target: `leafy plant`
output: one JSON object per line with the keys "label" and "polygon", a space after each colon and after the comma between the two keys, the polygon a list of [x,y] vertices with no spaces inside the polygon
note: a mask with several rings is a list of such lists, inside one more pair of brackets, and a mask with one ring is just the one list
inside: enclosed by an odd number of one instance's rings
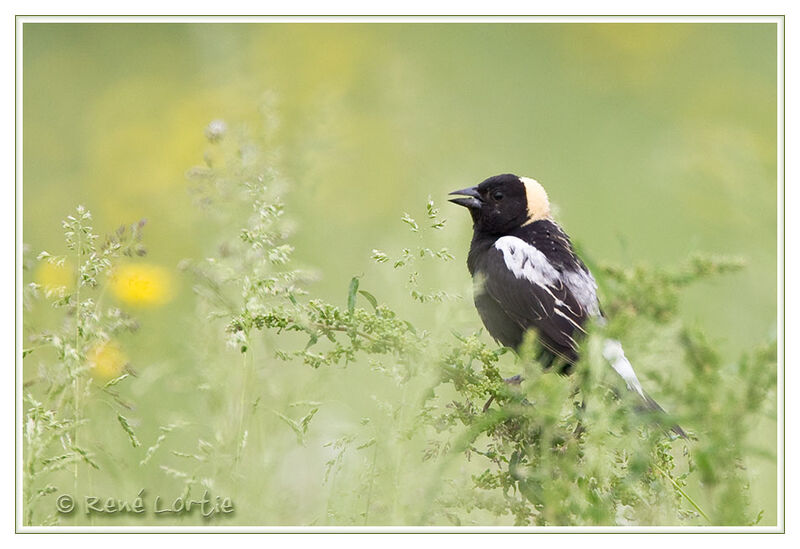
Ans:
{"label": "leafy plant", "polygon": [[62,222],[67,254],[57,255],[44,251],[37,256],[38,263],[61,274],[54,279],[29,283],[25,290],[26,312],[31,313],[44,305],[54,309],[53,328],[36,330],[28,325],[23,356],[26,361],[35,362],[35,377],[24,381],[25,409],[23,429],[23,505],[26,524],[49,524],[58,521],[54,512],[37,518],[36,511],[42,501],[64,487],[65,477],[62,472],[71,470],[73,492],[78,495],[83,477],[100,468],[89,436],[84,436],[93,420],[87,412],[92,404],[100,402],[114,410],[115,421],[135,447],[139,444],[130,422],[124,415],[132,407],[122,397],[120,388],[132,372],[114,340],[122,333],[137,331],[137,322],[119,307],[105,305],[103,299],[117,262],[127,257],[143,256],[146,252],[141,242],[144,221],[122,227],[103,239],[93,231],[91,212],[79,205],[74,215],[70,215]]}
{"label": "leafy plant", "polygon": [[[440,473],[458,459],[468,459],[471,483],[452,491],[435,477],[427,490],[426,512],[410,520],[436,524],[440,518],[461,524],[460,514],[477,510],[513,518],[515,524],[555,525],[626,524],[745,524],[754,519],[747,513],[746,482],[740,472],[746,421],[761,414],[766,394],[774,384],[774,343],[751,359],[741,361],[736,375],[726,378],[718,356],[694,331],[682,327],[676,317],[681,289],[705,277],[742,269],[742,260],[696,255],[676,272],[640,266],[629,270],[608,264],[599,270],[606,290],[605,303],[612,322],[603,329],[596,327],[586,343],[586,354],[572,379],[543,373],[528,351],[518,357],[488,342],[481,334],[442,333],[442,326],[415,324],[382,302],[380,291],[362,289],[367,278],[354,276],[347,289],[346,308],[312,297],[298,286],[298,270],[267,271],[266,266],[290,267],[289,246],[272,228],[284,211],[280,197],[264,198],[268,187],[251,184],[261,176],[245,173],[244,195],[256,211],[242,231],[242,245],[213,264],[225,272],[255,274],[226,280],[240,285],[241,304],[225,314],[229,338],[246,354],[256,333],[271,333],[277,358],[318,368],[367,363],[388,374],[404,395],[416,390],[417,398],[400,404],[407,414],[409,405],[414,419],[399,426],[401,439],[428,438],[428,448],[420,459],[439,464]],[[694,432],[693,441],[674,440],[654,418],[633,413],[636,403],[628,396],[598,351],[603,331],[622,337],[633,356],[654,337],[673,348],[672,367],[682,358],[685,379],[669,379],[653,374],[668,401],[681,405],[680,420]],[[447,224],[430,198],[424,210],[425,224],[405,212],[400,220],[419,243],[391,254],[374,248],[371,259],[404,275],[411,300],[424,307],[445,307],[460,297],[444,290],[423,289],[418,262],[453,260],[448,249],[430,246],[428,232],[442,230]],[[338,470],[357,437],[351,434],[330,443],[338,452],[328,463],[326,477]],[[304,444],[309,422],[321,408],[315,407],[299,422],[276,412]],[[690,494],[690,478],[701,474],[708,512]],[[523,382],[509,385],[500,370],[521,369]],[[733,414],[741,418],[736,436],[720,431]],[[227,281],[204,274],[207,295]],[[721,417],[709,415],[705,407],[721,398],[728,404],[718,408]],[[709,463],[710,448],[726,473],[714,475]],[[249,257],[258,257],[255,263],[224,268],[225,262]],[[287,347],[289,332],[303,335],[306,343]],[[390,417],[398,417],[396,400],[385,405]],[[750,398],[740,398],[744,378]],[[674,350],[683,348],[686,356],[676,358]]]}
{"label": "leafy plant", "polygon": [[[49,302],[63,313],[58,330],[30,330],[26,361],[42,355],[26,395],[24,486],[27,523],[50,524],[58,518],[40,511],[71,466],[75,493],[85,489],[89,469],[101,467],[84,431],[94,421],[86,402],[109,398],[128,469],[181,488],[184,499],[205,490],[228,491],[240,502],[236,523],[296,521],[307,524],[723,525],[755,524],[760,516],[750,505],[746,462],[754,453],[747,436],[773,403],[777,366],[775,340],[730,364],[699,328],[684,326],[678,313],[682,289],[703,279],[744,268],[742,260],[695,254],[679,269],[590,264],[601,284],[608,325],[590,327],[580,362],[571,378],[544,372],[536,362],[532,338],[518,355],[491,342],[455,284],[440,289],[436,272],[466,281],[466,270],[454,268],[446,221],[430,198],[418,213],[398,213],[398,225],[409,231],[395,251],[371,250],[372,269],[352,277],[333,298],[314,291],[317,274],[296,260],[286,197],[291,185],[279,153],[274,106],[266,106],[260,123],[245,129],[215,120],[206,131],[208,147],[202,164],[188,171],[190,186],[210,235],[206,257],[181,262],[196,297],[186,349],[193,367],[175,373],[171,386],[188,387],[197,411],[148,426],[154,436],[142,436],[120,392],[133,373],[127,369],[100,384],[89,370],[98,348],[137,324],[119,309],[101,307],[103,287],[120,257],[140,254],[140,223],[119,231],[101,244],[88,225],[91,216],[82,208],[64,224],[71,257],[42,255],[40,260],[57,265],[76,264],[74,288],[30,285],[25,303]],[[621,340],[644,383],[674,416],[658,418],[642,413],[601,355],[602,341],[609,335]],[[294,486],[303,481],[324,505],[295,501],[290,509],[265,500],[262,485]],[[356,369],[370,384],[345,388],[364,405],[332,397],[327,388]],[[667,431],[673,419],[690,432],[690,440],[673,438]],[[161,403],[158,415],[172,413],[168,403]]]}

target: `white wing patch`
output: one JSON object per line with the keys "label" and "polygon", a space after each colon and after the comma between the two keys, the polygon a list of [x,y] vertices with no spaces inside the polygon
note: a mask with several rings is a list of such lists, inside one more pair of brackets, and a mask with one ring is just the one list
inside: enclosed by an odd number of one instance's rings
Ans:
{"label": "white wing patch", "polygon": [[502,252],[506,267],[514,274],[517,279],[526,279],[542,287],[552,285],[559,279],[559,274],[541,251],[525,242],[520,238],[512,236],[505,236],[500,238],[495,242],[494,247]]}
{"label": "white wing patch", "polygon": [[[541,251],[517,237],[511,236],[500,237],[493,246],[502,252],[506,267],[514,274],[517,279],[525,279],[538,285],[549,292],[548,286],[555,286],[560,278],[560,274]],[[600,316],[598,301],[596,295],[596,283],[592,275],[586,272],[565,270],[563,281],[578,303],[591,315]],[[564,306],[563,302],[556,298],[556,306]]]}
{"label": "white wing patch", "polygon": [[599,305],[596,292],[597,288],[596,282],[591,274],[585,271],[581,270],[579,271],[567,271],[565,274],[565,283],[575,298],[577,302],[581,304],[591,316],[600,316]]}
{"label": "white wing patch", "polygon": [[626,357],[620,342],[612,339],[607,339],[604,344],[603,353],[604,358],[609,362],[612,367],[623,379],[626,383],[629,390],[637,392],[643,399],[648,400],[636,375],[631,364]]}

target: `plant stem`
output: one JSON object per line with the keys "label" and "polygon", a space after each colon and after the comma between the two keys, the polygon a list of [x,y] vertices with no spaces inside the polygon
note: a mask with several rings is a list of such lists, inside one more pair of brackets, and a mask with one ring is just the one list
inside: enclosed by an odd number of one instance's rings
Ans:
{"label": "plant stem", "polygon": [[[76,230],[77,236],[77,264],[78,268],[75,293],[75,340],[74,347],[76,359],[72,369],[73,385],[73,418],[74,422],[73,433],[73,444],[75,448],[79,447],[78,435],[80,415],[80,382],[79,378],[80,372],[80,339],[81,305],[80,291],[81,285],[82,247],[81,239],[82,225]],[[79,472],[79,460],[75,460],[73,471],[73,497],[78,498]]]}
{"label": "plant stem", "polygon": [[236,443],[236,455],[235,462],[239,463],[243,449],[244,437],[244,421],[246,402],[246,396],[248,384],[249,371],[248,364],[248,355],[251,351],[248,350],[248,352],[242,353],[242,385],[240,395],[239,412],[239,418],[238,433]]}
{"label": "plant stem", "polygon": [[699,506],[682,488],[672,477],[667,474],[657,465],[653,464],[654,467],[666,478],[670,481],[678,492],[689,502],[706,521],[710,523],[712,522],[706,514]]}

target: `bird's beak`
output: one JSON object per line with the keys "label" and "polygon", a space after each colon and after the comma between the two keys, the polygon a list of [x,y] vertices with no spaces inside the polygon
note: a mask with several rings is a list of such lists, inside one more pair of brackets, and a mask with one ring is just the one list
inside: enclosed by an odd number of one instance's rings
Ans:
{"label": "bird's beak", "polygon": [[449,195],[459,195],[464,198],[457,198],[449,199],[450,202],[472,209],[480,210],[483,204],[480,198],[480,195],[476,187],[471,187],[449,193]]}

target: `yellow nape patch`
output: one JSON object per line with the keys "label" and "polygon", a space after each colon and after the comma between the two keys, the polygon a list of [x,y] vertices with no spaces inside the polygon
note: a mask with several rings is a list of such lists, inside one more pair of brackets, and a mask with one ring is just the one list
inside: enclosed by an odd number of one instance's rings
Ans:
{"label": "yellow nape patch", "polygon": [[550,217],[550,206],[548,197],[544,188],[536,180],[525,177],[519,177],[520,181],[522,181],[525,186],[526,191],[528,216],[527,221],[522,225],[526,225],[535,221],[548,218]]}

